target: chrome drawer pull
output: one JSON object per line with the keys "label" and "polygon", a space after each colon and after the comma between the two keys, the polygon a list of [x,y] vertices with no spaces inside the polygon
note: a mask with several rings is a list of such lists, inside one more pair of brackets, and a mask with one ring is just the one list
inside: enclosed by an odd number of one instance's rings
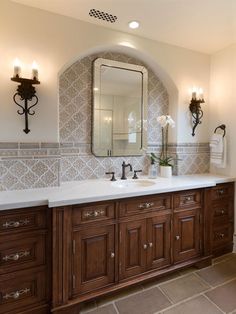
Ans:
{"label": "chrome drawer pull", "polygon": [[219,190],[219,194],[221,195],[224,194],[224,190]]}
{"label": "chrome drawer pull", "polygon": [[191,201],[191,197],[189,196],[187,197],[185,197],[185,201]]}
{"label": "chrome drawer pull", "polygon": [[17,299],[22,295],[27,293],[31,291],[30,290],[29,288],[24,288],[26,289],[17,290],[19,291],[12,292],[8,294],[8,293],[2,296],[4,297],[1,298],[8,300],[10,298]]}
{"label": "chrome drawer pull", "polygon": [[96,211],[92,211],[88,212],[90,211],[84,213],[84,217],[87,218],[92,218],[96,217],[103,216],[105,212],[104,210],[94,210]]}
{"label": "chrome drawer pull", "polygon": [[113,258],[115,257],[115,253],[113,252],[112,251],[110,257]]}
{"label": "chrome drawer pull", "polygon": [[148,244],[144,244],[143,246],[144,250],[146,250],[148,246],[146,245]]}
{"label": "chrome drawer pull", "polygon": [[176,236],[175,237],[176,240],[180,240],[180,236],[178,235]]}
{"label": "chrome drawer pull", "polygon": [[148,202],[146,203],[141,204],[137,207],[140,209],[147,209],[155,205],[154,204],[153,202]]}
{"label": "chrome drawer pull", "polygon": [[20,252],[13,254],[7,255],[2,258],[2,260],[6,261],[11,260],[16,261],[20,259],[21,258],[26,257],[30,255],[30,252],[28,251],[22,251],[24,252]]}
{"label": "chrome drawer pull", "polygon": [[153,243],[151,241],[149,244],[150,249],[151,248],[153,247]]}
{"label": "chrome drawer pull", "polygon": [[222,239],[223,239],[225,235],[222,233],[220,235],[221,240]]}
{"label": "chrome drawer pull", "polygon": [[12,227],[16,228],[22,226],[28,225],[30,222],[30,220],[26,219],[25,220],[13,221],[6,222],[3,224],[1,225],[5,228],[14,228]]}

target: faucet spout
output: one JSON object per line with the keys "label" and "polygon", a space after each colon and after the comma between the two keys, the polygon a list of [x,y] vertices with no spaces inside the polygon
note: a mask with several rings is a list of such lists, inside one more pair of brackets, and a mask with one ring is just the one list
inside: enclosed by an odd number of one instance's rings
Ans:
{"label": "faucet spout", "polygon": [[132,166],[129,162],[127,165],[124,161],[122,164],[122,173],[121,180],[126,180],[127,178],[125,172],[125,168],[128,167],[129,167],[130,171],[132,171]]}

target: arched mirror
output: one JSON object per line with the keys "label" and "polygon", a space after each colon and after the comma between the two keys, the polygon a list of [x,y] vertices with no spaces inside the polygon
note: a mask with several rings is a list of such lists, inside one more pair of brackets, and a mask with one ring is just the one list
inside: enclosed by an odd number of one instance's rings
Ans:
{"label": "arched mirror", "polygon": [[93,120],[92,143],[92,151],[95,156],[135,156],[142,155],[147,143],[146,134],[147,104],[147,88],[148,76],[146,68],[138,65],[109,60],[107,59],[99,58],[94,61],[93,68]]}

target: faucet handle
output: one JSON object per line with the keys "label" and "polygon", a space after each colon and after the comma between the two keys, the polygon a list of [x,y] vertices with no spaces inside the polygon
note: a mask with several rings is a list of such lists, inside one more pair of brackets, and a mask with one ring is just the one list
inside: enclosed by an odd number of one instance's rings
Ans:
{"label": "faucet handle", "polygon": [[111,177],[110,181],[116,181],[115,174],[115,172],[107,172],[105,173],[106,175],[111,174],[112,175],[112,179]]}
{"label": "faucet handle", "polygon": [[141,173],[143,171],[141,170],[134,170],[134,174],[132,178],[133,179],[138,179],[137,173]]}

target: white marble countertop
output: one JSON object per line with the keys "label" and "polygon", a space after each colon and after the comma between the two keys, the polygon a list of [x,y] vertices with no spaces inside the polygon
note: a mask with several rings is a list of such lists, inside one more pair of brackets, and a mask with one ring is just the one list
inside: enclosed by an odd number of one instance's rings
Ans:
{"label": "white marble countertop", "polygon": [[174,176],[170,179],[158,177],[157,179],[149,179],[146,177],[142,177],[137,180],[130,179],[126,181],[119,180],[114,183],[107,179],[99,179],[79,181],[64,183],[59,187],[10,191],[6,191],[0,192],[0,210],[12,209],[45,205],[52,207],[62,206],[75,204],[79,204],[104,200],[120,199],[123,198],[177,191],[215,186],[216,184],[221,183],[232,182],[236,180],[234,177],[222,176],[211,174],[200,174],[198,175]]}

